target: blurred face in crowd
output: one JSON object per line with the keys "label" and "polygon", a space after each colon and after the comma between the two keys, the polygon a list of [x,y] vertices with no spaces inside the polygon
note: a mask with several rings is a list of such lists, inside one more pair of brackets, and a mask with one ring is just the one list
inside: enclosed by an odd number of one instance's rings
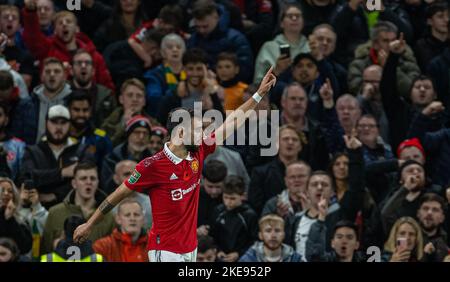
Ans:
{"label": "blurred face in crowd", "polygon": [[122,92],[120,96],[119,97],[119,101],[122,105],[125,111],[131,110],[134,113],[141,112],[143,108],[145,105],[145,94],[143,90],[134,85],[128,85]]}
{"label": "blurred face in crowd", "polygon": [[377,139],[379,136],[379,131],[376,120],[374,118],[368,117],[363,117],[358,121],[357,125],[357,129],[358,139],[365,145],[370,147],[374,147],[376,145]]}
{"label": "blurred face in crowd", "polygon": [[301,84],[302,86],[306,87],[313,83],[315,79],[317,79],[319,75],[319,73],[318,69],[316,65],[313,61],[308,58],[303,58],[295,65],[292,73],[294,80]]}
{"label": "blurred face in crowd", "polygon": [[396,40],[396,33],[394,32],[390,32],[382,31],[380,32],[379,32],[378,36],[373,43],[373,48],[377,51],[383,50],[388,53],[389,51],[389,45],[392,41]]}
{"label": "blurred face in crowd", "polygon": [[116,184],[119,185],[124,181],[129,178],[132,173],[133,170],[137,164],[136,162],[129,160],[125,160],[120,162],[116,165],[115,172],[113,179]]}
{"label": "blurred face in crowd", "polygon": [[71,118],[71,122],[74,127],[78,129],[82,129],[84,128],[91,117],[91,109],[90,104],[88,100],[76,100],[78,101],[73,101],[69,107],[70,114]]}
{"label": "blurred face in crowd", "polygon": [[425,164],[425,158],[423,154],[417,147],[411,146],[403,149],[400,154],[399,159],[404,160],[413,160],[418,162],[422,164],[422,165]]}
{"label": "blurred face in crowd", "polygon": [[322,196],[326,198],[327,199],[329,199],[331,195],[332,186],[330,177],[324,174],[317,174],[319,175],[314,175],[310,177],[308,184],[308,196],[313,206],[317,207],[319,202],[320,202]]}
{"label": "blurred face in crowd", "polygon": [[405,240],[406,238],[406,249],[410,251],[411,251],[415,248],[416,244],[417,237],[417,233],[413,226],[408,223],[404,223],[399,226],[396,236],[396,242],[399,238],[401,241],[401,239]]}
{"label": "blurred face in crowd", "polygon": [[93,61],[91,55],[87,53],[82,53],[75,56],[74,55],[73,62],[73,68],[72,66],[73,75],[75,82],[81,87],[87,87],[91,83],[95,73],[95,70],[93,65]]}
{"label": "blurred face in crowd", "polygon": [[8,124],[9,120],[9,119],[5,112],[3,108],[0,107],[0,131],[4,130]]}
{"label": "blurred face in crowd", "polygon": [[297,8],[295,7],[291,7],[286,10],[286,11],[283,18],[282,17],[280,25],[284,32],[285,33],[296,33],[300,34],[304,26],[304,21],[302,16],[302,12]]}
{"label": "blurred face in crowd", "polygon": [[416,164],[411,164],[402,170],[401,179],[401,184],[404,184],[408,178],[413,178],[414,183],[418,183],[417,187],[416,189],[410,192],[415,192],[420,190],[421,189],[425,186],[425,172],[423,168],[420,165]]}
{"label": "blurred face in crowd", "polygon": [[355,97],[343,96],[337,99],[336,105],[336,109],[339,121],[342,127],[347,128],[347,127],[352,128],[355,126],[357,121],[360,117],[361,113],[359,105]]}
{"label": "blurred face in crowd", "polygon": [[299,154],[302,149],[302,145],[298,133],[292,129],[287,128],[282,130],[281,130],[279,134],[279,155],[286,158],[295,158]]}
{"label": "blurred face in crowd", "polygon": [[381,96],[379,92],[379,87],[382,76],[382,68],[377,65],[373,65],[366,68],[363,73],[363,82],[362,89],[366,88],[368,83],[369,84],[373,87],[374,91],[372,98],[373,99],[379,101],[381,100]]}
{"label": "blurred face in crowd", "polygon": [[203,186],[205,191],[211,198],[215,199],[219,198],[222,194],[222,192],[224,187],[224,183],[223,181],[215,183],[212,182],[205,178],[203,178]]}
{"label": "blurred face in crowd", "polygon": [[148,147],[149,141],[149,137],[150,133],[148,129],[143,127],[137,127],[132,131],[128,137],[128,147],[131,152],[140,153],[147,149]]}
{"label": "blurred face in crowd", "polygon": [[220,60],[219,62],[218,60],[216,67],[217,75],[220,81],[229,81],[236,77],[238,75],[239,71],[239,66],[235,65],[232,61],[228,60]]}
{"label": "blurred face in crowd", "polygon": [[347,227],[342,227],[337,229],[332,239],[331,244],[332,247],[335,251],[340,260],[350,261],[353,257],[354,252],[359,248],[359,243],[354,229]]}
{"label": "blurred face in crowd", "polygon": [[79,170],[77,171],[72,180],[72,186],[75,191],[77,196],[84,200],[89,200],[94,198],[99,182],[97,169],[93,168],[95,169]]}
{"label": "blurred face in crowd", "polygon": [[62,40],[63,42],[67,44],[72,42],[75,38],[76,33],[79,31],[76,20],[75,16],[71,15],[63,15],[65,16],[60,16],[58,19],[55,23],[55,32],[56,36]]}
{"label": "blurred face in crowd", "polygon": [[3,262],[10,262],[12,260],[13,256],[11,250],[5,247],[0,245],[0,263]]}
{"label": "blurred face in crowd", "polygon": [[263,243],[266,248],[272,251],[278,250],[282,245],[285,236],[284,225],[279,222],[268,222],[264,224],[263,225],[259,232],[259,239],[264,242]]}
{"label": "blurred face in crowd", "polygon": [[324,27],[317,29],[313,32],[319,45],[319,48],[327,58],[329,56],[335,51],[336,43],[336,35],[333,31],[328,28]]}
{"label": "blurred face in crowd", "polygon": [[205,37],[211,33],[216,27],[219,21],[219,16],[217,12],[213,12],[212,14],[208,15],[201,19],[198,19],[194,18],[194,24],[197,32],[201,35]]}
{"label": "blurred face in crowd", "polygon": [[306,192],[306,187],[308,179],[310,172],[310,168],[304,164],[300,163],[295,163],[290,165],[286,169],[286,174],[284,178],[287,189],[288,189],[290,198],[297,203],[301,201],[301,194]]}
{"label": "blurred face in crowd", "polygon": [[122,232],[127,234],[134,235],[139,235],[144,225],[144,216],[143,211],[141,206],[137,203],[129,202],[131,203],[125,203],[121,205],[119,209],[116,217],[116,221],[120,228]]}
{"label": "blurred face in crowd", "polygon": [[64,144],[69,136],[70,123],[71,122],[63,118],[57,118],[55,119],[47,120],[46,123],[47,129],[46,127],[47,132],[46,135],[48,142],[52,144],[59,145]]}
{"label": "blurred face in crowd", "polygon": [[57,92],[63,88],[65,83],[65,76],[64,69],[62,65],[58,63],[50,63],[45,66],[44,66],[41,78],[43,84],[46,90],[51,93]]}
{"label": "blurred face in crowd", "polygon": [[236,193],[227,194],[223,193],[222,198],[223,196],[223,202],[227,210],[232,210],[242,205],[243,199],[243,195],[240,195]]}
{"label": "blurred face in crowd", "polygon": [[136,12],[139,6],[140,2],[140,0],[120,0],[120,5],[123,12],[127,14],[129,13],[131,14]]}
{"label": "blurred face in crowd", "polygon": [[216,260],[217,255],[217,251],[214,247],[213,249],[209,249],[202,253],[200,252],[197,253],[197,262],[215,262]]}
{"label": "blurred face in crowd", "polygon": [[149,146],[152,151],[157,152],[158,152],[163,149],[164,144],[162,139],[161,136],[156,135],[152,135],[150,138],[150,141]]}
{"label": "blurred face in crowd", "polygon": [[188,63],[184,68],[186,72],[187,79],[187,83],[196,88],[201,86],[202,83],[205,76],[205,64],[198,62],[200,63]]}
{"label": "blurred face in crowd", "polygon": [[156,42],[152,40],[144,40],[141,45],[146,53],[151,57],[154,62],[158,62],[162,58],[160,46],[159,46],[158,42]]}
{"label": "blurred face in crowd", "polygon": [[427,20],[428,25],[430,25],[432,29],[439,33],[445,34],[449,32],[448,31],[449,15],[448,10],[444,11],[440,11],[434,14],[431,18]]}
{"label": "blurred face in crowd", "polygon": [[283,95],[281,100],[281,104],[283,112],[286,116],[292,119],[303,117],[306,115],[307,107],[308,104],[307,95],[304,89],[298,86],[294,85],[289,87],[287,91],[287,95]]}
{"label": "blurred face in crowd", "polygon": [[345,155],[340,155],[333,164],[332,168],[333,172],[333,174],[336,180],[346,180],[348,177],[348,168],[349,160],[347,156]]}
{"label": "blurred face in crowd", "polygon": [[42,27],[46,27],[52,24],[52,19],[55,13],[54,8],[53,2],[50,0],[38,0],[37,3],[37,12],[40,26]]}
{"label": "blurred face in crowd", "polygon": [[181,63],[182,61],[182,57],[185,50],[184,46],[179,42],[176,40],[169,40],[161,50],[162,57],[167,61],[170,62]]}
{"label": "blurred face in crowd", "polygon": [[436,96],[433,85],[431,80],[425,79],[427,80],[417,80],[414,84],[411,91],[411,100],[414,105],[422,106],[422,107],[426,106],[432,102],[435,98]]}
{"label": "blurred face in crowd", "polygon": [[417,213],[417,217],[423,229],[428,232],[436,230],[440,225],[444,222],[445,218],[444,212],[440,203],[436,201],[429,201],[423,203],[419,209]]}
{"label": "blurred face in crowd", "polygon": [[7,9],[3,11],[2,11],[0,15],[1,15],[0,19],[1,27],[1,31],[6,34],[10,38],[14,36],[16,32],[20,29],[20,17],[19,12],[13,9]]}
{"label": "blurred face in crowd", "polygon": [[1,183],[0,181],[0,188],[1,196],[0,201],[1,207],[6,207],[9,202],[10,201],[14,199],[13,187],[10,183],[6,181],[2,181]]}

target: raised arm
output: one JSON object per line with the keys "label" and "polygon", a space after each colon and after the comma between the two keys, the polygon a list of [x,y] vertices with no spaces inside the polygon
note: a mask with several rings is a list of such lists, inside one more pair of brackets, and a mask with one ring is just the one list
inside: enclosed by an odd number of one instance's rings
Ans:
{"label": "raised arm", "polygon": [[[271,67],[267,72],[264,77],[257,91],[250,100],[249,99],[237,109],[230,114],[225,120],[223,124],[216,130],[216,145],[222,145],[225,140],[233,133],[235,129],[239,128],[245,121],[249,114],[249,111],[254,109],[259,102],[269,91],[276,83],[276,77],[272,72],[274,67]],[[235,128],[235,119],[237,121],[237,125]]]}
{"label": "raised arm", "polygon": [[82,243],[86,240],[94,226],[103,219],[104,215],[105,215],[109,212],[119,203],[125,198],[129,196],[133,191],[126,186],[123,182],[118,188],[103,201],[93,215],[89,219],[85,224],[78,226],[74,233],[74,242]]}

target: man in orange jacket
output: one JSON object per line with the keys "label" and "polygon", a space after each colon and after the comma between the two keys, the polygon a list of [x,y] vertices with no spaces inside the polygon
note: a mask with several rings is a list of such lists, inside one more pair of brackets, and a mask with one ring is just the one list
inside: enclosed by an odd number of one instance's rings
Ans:
{"label": "man in orange jacket", "polygon": [[126,199],[119,204],[116,217],[116,222],[119,227],[113,231],[111,235],[107,236],[96,241],[93,245],[95,252],[102,255],[107,262],[146,262],[148,259],[146,248],[147,242],[147,236],[146,232],[143,228],[144,224],[144,217],[143,208],[137,200],[133,199]]}

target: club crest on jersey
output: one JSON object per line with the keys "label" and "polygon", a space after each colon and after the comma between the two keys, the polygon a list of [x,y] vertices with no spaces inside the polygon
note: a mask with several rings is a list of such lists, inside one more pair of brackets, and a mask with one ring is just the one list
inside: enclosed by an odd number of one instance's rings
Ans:
{"label": "club crest on jersey", "polygon": [[141,174],[135,169],[134,169],[133,173],[129,178],[128,182],[131,184],[135,184],[139,179],[141,176]]}
{"label": "club crest on jersey", "polygon": [[191,164],[191,168],[193,172],[193,173],[197,173],[199,168],[199,163],[197,159],[194,159]]}

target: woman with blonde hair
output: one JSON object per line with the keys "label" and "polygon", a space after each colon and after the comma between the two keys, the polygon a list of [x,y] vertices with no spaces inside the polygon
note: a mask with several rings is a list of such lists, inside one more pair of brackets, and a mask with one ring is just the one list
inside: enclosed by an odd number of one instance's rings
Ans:
{"label": "woman with blonde hair", "polygon": [[32,244],[32,238],[31,233],[27,225],[23,223],[18,213],[19,202],[20,200],[19,191],[12,180],[4,177],[0,177],[0,237],[5,237],[14,240],[18,246],[22,255],[30,251]]}
{"label": "woman with blonde hair", "polygon": [[388,239],[384,247],[383,261],[390,262],[413,262],[424,261],[424,248],[422,231],[417,221],[410,217],[400,217],[395,223],[392,228]]}

